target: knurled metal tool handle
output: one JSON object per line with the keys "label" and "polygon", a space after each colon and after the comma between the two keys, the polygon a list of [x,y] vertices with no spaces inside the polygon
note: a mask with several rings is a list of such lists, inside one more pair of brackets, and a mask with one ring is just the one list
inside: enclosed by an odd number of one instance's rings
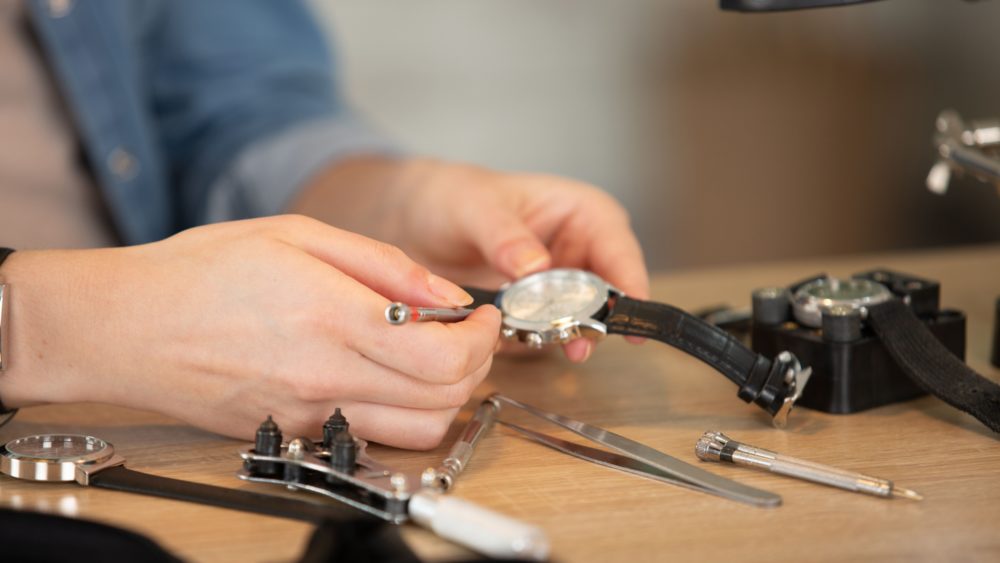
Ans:
{"label": "knurled metal tool handle", "polygon": [[811,463],[799,463],[793,458],[785,458],[771,459],[758,457],[740,452],[735,452],[732,457],[734,464],[763,467],[771,472],[827,485],[855,492],[860,492],[885,497],[891,496],[893,488],[892,482],[887,480],[875,478],[858,473],[854,473],[827,466]]}
{"label": "knurled metal tool handle", "polygon": [[434,472],[433,477],[437,481],[430,486],[445,491],[450,490],[459,474],[465,469],[481,439],[486,435],[496,422],[500,408],[498,403],[489,397],[481,403],[442,463]]}

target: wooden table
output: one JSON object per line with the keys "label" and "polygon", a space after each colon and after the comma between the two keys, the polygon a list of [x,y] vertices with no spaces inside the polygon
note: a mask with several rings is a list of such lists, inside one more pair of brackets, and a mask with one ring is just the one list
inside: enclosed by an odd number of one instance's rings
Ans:
{"label": "wooden table", "polygon": [[[734,385],[702,363],[655,341],[638,348],[610,337],[584,366],[574,366],[560,358],[499,360],[477,398],[495,390],[633,438],[694,464],[693,444],[706,429],[717,429],[754,445],[891,479],[926,496],[923,502],[868,497],[734,466],[704,463],[703,469],[781,494],[785,503],[779,508],[761,509],[619,473],[562,455],[497,428],[484,440],[454,494],[544,527],[552,540],[554,559],[565,561],[686,561],[885,560],[968,561],[1000,559],[1000,445],[995,435],[973,419],[930,397],[847,416],[798,409],[787,431],[773,430],[762,411],[737,399]],[[0,505],[66,513],[127,527],[150,536],[177,555],[193,561],[289,561],[298,557],[312,529],[301,523],[73,485],[44,485],[20,482],[0,477]],[[823,271],[840,276],[881,265],[942,281],[942,303],[968,313],[968,362],[979,372],[1000,381],[1000,371],[988,364],[994,301],[1000,293],[1000,245],[983,247],[677,272],[655,276],[654,297],[690,309],[726,302],[745,306],[753,287],[782,284]],[[206,433],[158,415],[96,404],[28,408],[0,432],[0,439],[50,431],[90,433],[113,442],[133,469],[224,486],[270,491],[269,487],[236,481],[237,450],[246,444]],[[417,469],[437,463],[479,399],[469,403],[442,447],[430,452],[411,452],[375,447],[374,455],[391,464]],[[461,557],[469,554],[418,528],[406,526],[403,535],[423,557]],[[569,438],[566,434],[529,420],[530,426]]]}

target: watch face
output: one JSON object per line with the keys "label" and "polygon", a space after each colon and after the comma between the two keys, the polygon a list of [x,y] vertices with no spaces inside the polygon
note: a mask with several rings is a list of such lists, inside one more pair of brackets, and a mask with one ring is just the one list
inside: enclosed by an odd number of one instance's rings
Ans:
{"label": "watch face", "polygon": [[503,294],[500,305],[506,317],[510,319],[538,323],[550,323],[582,316],[587,317],[596,313],[607,300],[608,294],[608,285],[594,274],[580,270],[558,269],[533,274],[514,283]]}
{"label": "watch face", "polygon": [[822,325],[822,312],[834,306],[846,306],[860,310],[864,316],[867,307],[888,301],[893,295],[887,287],[879,283],[865,279],[853,279],[842,280],[835,278],[824,278],[804,284],[798,289],[793,297],[793,312],[797,320],[804,325],[817,328]]}
{"label": "watch face", "polygon": [[29,460],[70,462],[86,462],[104,458],[109,455],[111,447],[107,442],[91,436],[73,435],[36,435],[13,440],[4,446],[9,457]]}
{"label": "watch face", "polygon": [[90,467],[113,458],[114,450],[110,444],[98,438],[81,435],[36,435],[16,439],[9,442],[0,449],[0,472],[15,478],[36,481],[58,481],[65,482],[78,480],[78,468]]}

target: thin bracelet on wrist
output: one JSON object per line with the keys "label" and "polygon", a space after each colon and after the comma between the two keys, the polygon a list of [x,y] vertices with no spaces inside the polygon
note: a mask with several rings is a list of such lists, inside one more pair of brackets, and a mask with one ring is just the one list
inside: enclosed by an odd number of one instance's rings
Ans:
{"label": "thin bracelet on wrist", "polygon": [[[10,286],[4,283],[0,275],[0,373],[4,370],[9,363],[8,355],[9,355],[8,337],[10,330],[8,319],[8,314],[10,306]],[[6,424],[16,413],[18,409],[9,409],[5,407],[0,397],[0,426]],[[0,247],[0,267],[14,250],[14,249]]]}

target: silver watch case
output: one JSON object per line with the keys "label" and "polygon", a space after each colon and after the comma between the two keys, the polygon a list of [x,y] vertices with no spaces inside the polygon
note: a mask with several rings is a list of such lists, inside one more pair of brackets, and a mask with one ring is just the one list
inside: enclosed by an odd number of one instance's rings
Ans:
{"label": "silver watch case", "polygon": [[[541,348],[549,344],[562,344],[583,337],[598,340],[607,335],[607,326],[593,317],[608,303],[610,297],[621,297],[623,293],[595,274],[583,270],[563,268],[538,272],[502,286],[498,304],[503,314],[502,337],[508,340],[518,340],[533,348]],[[539,320],[530,320],[517,317],[511,313],[511,299],[516,298],[519,292],[525,288],[539,284],[549,284],[561,281],[581,282],[594,288],[594,297],[585,303],[581,303],[572,313],[549,319]]]}
{"label": "silver watch case", "polygon": [[814,328],[822,327],[822,313],[834,307],[847,307],[858,311],[862,318],[866,318],[869,307],[886,302],[893,298],[892,292],[884,285],[871,280],[854,278],[844,280],[828,277],[809,282],[799,287],[791,298],[793,314],[796,320],[803,325]]}
{"label": "silver watch case", "polygon": [[82,485],[88,485],[90,475],[107,468],[124,464],[125,458],[115,454],[113,445],[97,437],[81,435],[47,434],[22,437],[10,441],[0,448],[0,472],[14,478],[26,480],[48,482],[66,482],[75,481]]}

